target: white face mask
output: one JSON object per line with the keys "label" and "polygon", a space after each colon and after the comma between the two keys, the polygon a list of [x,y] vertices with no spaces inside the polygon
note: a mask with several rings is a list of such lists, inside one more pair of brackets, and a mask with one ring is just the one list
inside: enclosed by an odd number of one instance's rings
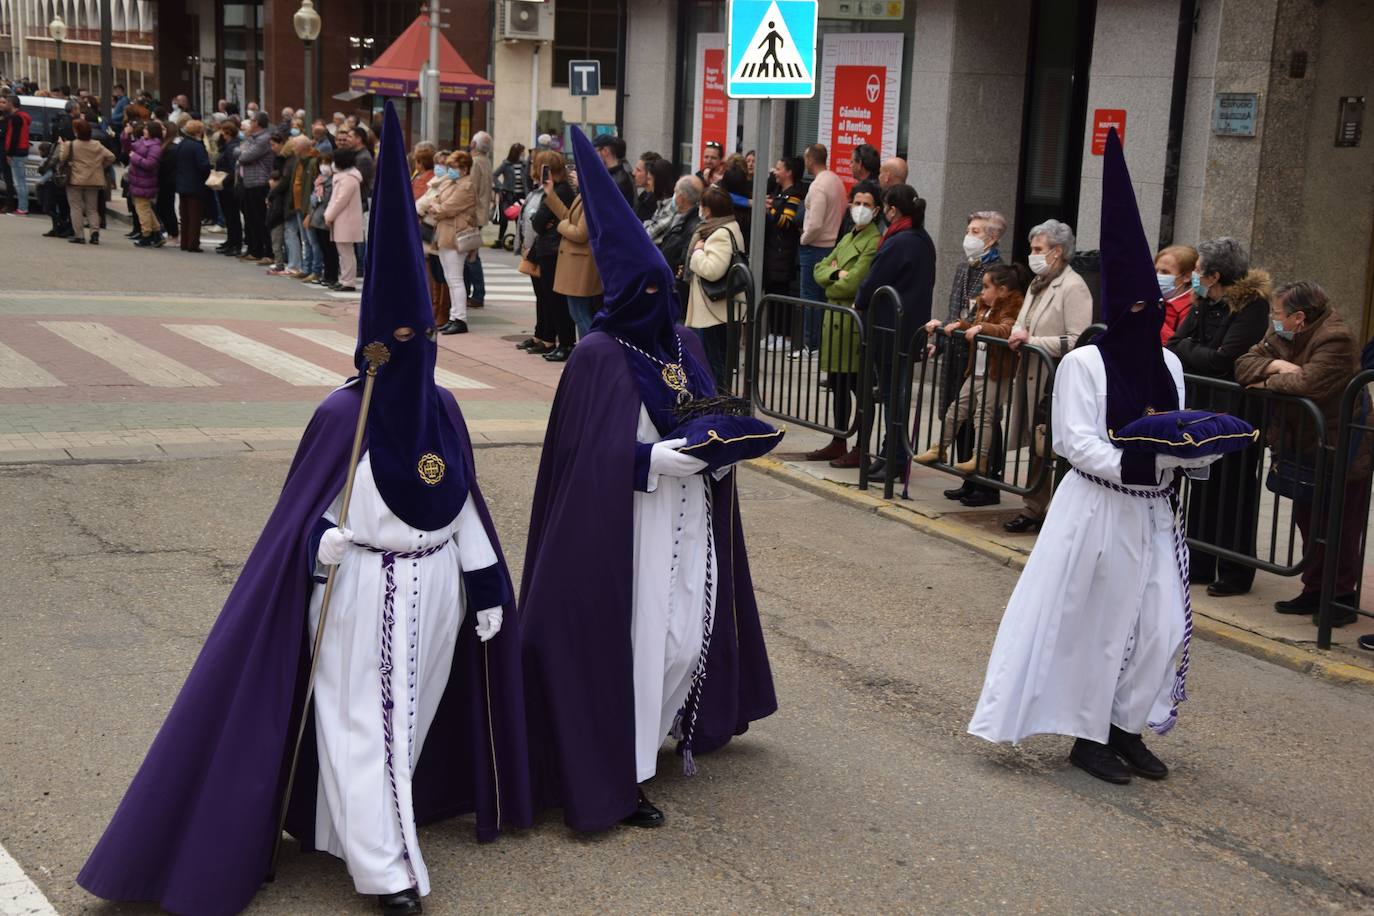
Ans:
{"label": "white face mask", "polygon": [[969,234],[963,238],[963,250],[967,258],[972,259],[980,257],[986,248],[982,238]]}
{"label": "white face mask", "polygon": [[1045,274],[1049,269],[1047,256],[1043,254],[1030,254],[1028,260],[1028,264],[1032,272],[1038,276]]}
{"label": "white face mask", "polygon": [[320,174],[327,176],[332,173],[332,166],[328,164],[320,165]]}
{"label": "white face mask", "polygon": [[867,226],[873,220],[874,214],[874,208],[864,205],[853,205],[850,211],[851,217],[855,225],[859,227]]}

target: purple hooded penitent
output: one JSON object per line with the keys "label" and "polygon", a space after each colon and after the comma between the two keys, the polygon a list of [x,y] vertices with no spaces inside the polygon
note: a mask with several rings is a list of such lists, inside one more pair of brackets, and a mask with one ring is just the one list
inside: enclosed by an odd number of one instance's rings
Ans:
{"label": "purple hooded penitent", "polygon": [[[601,830],[617,823],[637,807],[632,642],[631,638],[637,426],[642,402],[660,427],[672,428],[669,392],[659,378],[660,367],[634,349],[671,363],[681,354],[691,391],[696,397],[715,394],[701,346],[692,333],[673,326],[672,275],[584,136],[574,127],[573,140],[592,248],[608,299],[593,331],[576,346],[556,392],[535,487],[520,599],[533,790],[537,807],[563,807],[566,824],[578,830]],[[699,755],[721,746],[778,707],[747,562],[734,474],[711,483],[712,524],[719,579],[715,620],[692,735],[692,750]]]}
{"label": "purple hooded penitent", "polygon": [[[140,769],[77,880],[84,889],[110,900],[151,901],[176,914],[231,914],[247,906],[267,873],[292,744],[302,717],[310,648],[307,616],[317,540],[311,533],[343,487],[362,400],[357,378],[324,399],[304,435],[275,508]],[[378,376],[371,417],[383,405],[395,414],[367,428],[366,445],[376,473],[378,454],[405,455],[419,447],[442,455],[447,473],[473,500],[496,553],[507,596],[511,592],[496,533],[475,478],[470,441],[454,396],[433,386],[434,342],[413,211],[392,204],[410,196],[399,126],[389,102],[372,208],[373,243],[359,344],[384,342],[398,371]],[[460,627],[452,670],[413,779],[412,794],[417,824],[475,811],[478,840],[492,840],[503,827],[528,825],[531,811],[516,607],[504,601],[505,629],[484,645],[470,627]],[[313,722],[308,722],[286,826],[304,850],[313,850],[318,772]],[[404,480],[382,494],[395,513],[418,527],[390,499],[409,499],[413,489]],[[291,880],[289,853],[285,853],[278,880]],[[405,343],[394,335],[403,326],[415,332]],[[459,514],[460,502],[443,521]]]}
{"label": "purple hooded penitent", "polygon": [[[1149,412],[1173,411],[1179,408],[1176,384],[1166,365],[1159,337],[1165,316],[1150,249],[1145,236],[1119,136],[1113,127],[1108,134],[1104,156],[1101,219],[1101,289],[1103,317],[1108,327],[1094,342],[1101,354],[1107,378],[1107,429],[1120,429]],[[1158,480],[1153,453],[1125,450],[1122,455],[1122,479],[1124,484],[1151,485]],[[1140,311],[1131,311],[1135,303],[1146,304]]]}

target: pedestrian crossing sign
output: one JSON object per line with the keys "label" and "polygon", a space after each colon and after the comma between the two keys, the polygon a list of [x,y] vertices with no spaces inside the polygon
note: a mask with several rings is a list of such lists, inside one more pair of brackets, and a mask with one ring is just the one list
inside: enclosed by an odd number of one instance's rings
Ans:
{"label": "pedestrian crossing sign", "polygon": [[818,5],[817,0],[729,0],[727,96],[734,98],[810,98],[814,96]]}

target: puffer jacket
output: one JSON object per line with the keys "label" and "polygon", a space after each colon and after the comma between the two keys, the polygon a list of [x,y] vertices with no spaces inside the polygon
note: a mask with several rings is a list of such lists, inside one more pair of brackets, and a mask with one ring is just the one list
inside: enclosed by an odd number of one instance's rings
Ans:
{"label": "puffer jacket", "polygon": [[148,199],[156,198],[158,189],[159,168],[162,152],[162,144],[160,140],[144,137],[134,141],[130,147],[128,176],[129,180],[129,191],[132,196]]}
{"label": "puffer jacket", "polygon": [[1223,299],[1218,301],[1195,298],[1192,306],[1167,345],[1179,358],[1185,373],[1223,379],[1232,379],[1235,361],[1263,338],[1269,325],[1269,301],[1272,290],[1269,274],[1262,270],[1251,270],[1247,275],[1232,285]]}

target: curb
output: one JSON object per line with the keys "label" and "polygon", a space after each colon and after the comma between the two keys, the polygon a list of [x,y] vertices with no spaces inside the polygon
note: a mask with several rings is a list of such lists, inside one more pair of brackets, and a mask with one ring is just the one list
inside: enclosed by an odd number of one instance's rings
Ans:
{"label": "curb", "polygon": [[[748,461],[747,466],[768,476],[781,480],[807,492],[869,512],[937,538],[965,547],[1004,566],[1023,570],[1029,555],[1006,547],[962,524],[924,515],[919,512],[834,482],[801,472],[776,459],[764,457]],[[1200,636],[1256,658],[1332,682],[1374,689],[1374,671],[1289,644],[1211,617],[1194,609],[1194,629]]]}

